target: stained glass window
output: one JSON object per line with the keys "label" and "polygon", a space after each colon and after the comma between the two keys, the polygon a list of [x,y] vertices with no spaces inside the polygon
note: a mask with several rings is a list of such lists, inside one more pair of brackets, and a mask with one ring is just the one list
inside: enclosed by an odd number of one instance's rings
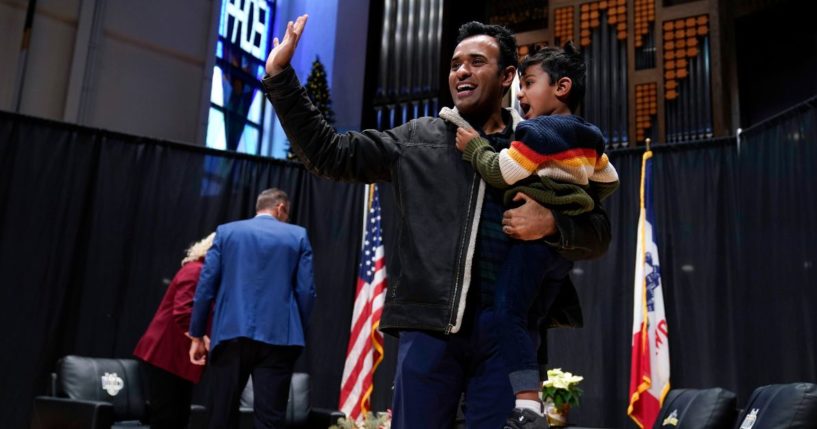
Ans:
{"label": "stained glass window", "polygon": [[221,10],[215,63],[213,73],[206,145],[213,148],[268,156],[272,138],[272,109],[265,101],[260,82],[264,74],[264,64],[269,50],[275,10],[275,0],[224,0]]}

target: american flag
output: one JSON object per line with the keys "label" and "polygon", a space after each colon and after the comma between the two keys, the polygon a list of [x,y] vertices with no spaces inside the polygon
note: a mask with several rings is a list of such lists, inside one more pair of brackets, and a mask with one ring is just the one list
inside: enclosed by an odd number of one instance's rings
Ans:
{"label": "american flag", "polygon": [[356,421],[364,416],[370,409],[370,399],[373,387],[373,375],[376,368],[383,358],[383,335],[378,329],[386,291],[386,271],[382,238],[380,200],[376,185],[369,185],[367,194],[364,233],[350,335],[341,385],[339,408],[351,420]]}
{"label": "american flag", "polygon": [[634,298],[634,312],[630,386],[630,400],[627,413],[640,428],[652,428],[657,417],[664,399],[670,388],[670,370],[667,322],[665,317],[663,295],[655,227],[655,214],[653,209],[652,178],[652,152],[648,150],[643,156],[642,165],[641,197],[636,256]]}

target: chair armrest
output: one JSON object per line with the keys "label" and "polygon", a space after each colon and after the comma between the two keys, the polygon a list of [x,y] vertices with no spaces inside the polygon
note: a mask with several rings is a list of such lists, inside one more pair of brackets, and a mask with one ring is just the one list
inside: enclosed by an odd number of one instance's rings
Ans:
{"label": "chair armrest", "polygon": [[309,412],[308,419],[309,427],[316,427],[325,428],[334,425],[336,425],[339,418],[344,418],[345,414],[339,410],[311,407]]}
{"label": "chair armrest", "polygon": [[239,424],[238,429],[254,429],[254,409],[247,407],[239,407]]}
{"label": "chair armrest", "polygon": [[35,397],[30,429],[42,429],[59,428],[63,429],[110,428],[114,421],[114,409],[111,403],[99,401],[76,400],[65,398],[39,396]]}
{"label": "chair armrest", "polygon": [[205,429],[207,425],[207,411],[205,407],[201,405],[192,404],[190,407],[190,417],[188,427],[190,429]]}

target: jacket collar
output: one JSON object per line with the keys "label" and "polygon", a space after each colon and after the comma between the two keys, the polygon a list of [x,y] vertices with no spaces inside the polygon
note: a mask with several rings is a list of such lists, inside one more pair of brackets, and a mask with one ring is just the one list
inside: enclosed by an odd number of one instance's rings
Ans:
{"label": "jacket collar", "polygon": [[[439,117],[444,120],[455,125],[455,126],[465,128],[473,128],[458,112],[456,107],[453,108],[443,107],[439,113]],[[504,108],[510,115],[512,123],[512,129],[514,130],[523,119],[515,109],[511,108]]]}

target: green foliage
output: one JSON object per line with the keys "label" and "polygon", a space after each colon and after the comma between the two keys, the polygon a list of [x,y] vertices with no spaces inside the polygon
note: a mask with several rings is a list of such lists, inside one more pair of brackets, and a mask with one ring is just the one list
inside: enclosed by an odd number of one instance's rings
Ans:
{"label": "green foliage", "polygon": [[329,427],[329,429],[389,429],[391,426],[391,415],[387,412],[378,412],[376,415],[371,412],[367,412],[362,420],[357,422],[344,418],[338,419],[337,424]]}
{"label": "green foliage", "polygon": [[[312,69],[307,79],[305,87],[308,96],[313,104],[319,111],[327,122],[334,127],[335,119],[335,115],[331,105],[330,93],[325,68],[317,56],[312,65]],[[287,150],[287,159],[293,161],[298,161],[298,159],[292,151],[290,146]]]}
{"label": "green foliage", "polygon": [[565,405],[574,406],[578,406],[583,391],[578,386],[579,382],[583,380],[583,377],[575,375],[569,372],[564,372],[559,369],[552,369],[547,371],[548,379],[543,383],[542,392],[542,396],[543,400],[551,399],[557,408],[561,408]]}
{"label": "green foliage", "polygon": [[327,80],[327,76],[323,65],[317,56],[312,65],[312,69],[308,77],[305,88],[309,97],[313,104],[321,113],[330,125],[334,125],[335,121],[335,115],[332,109],[329,87]]}

